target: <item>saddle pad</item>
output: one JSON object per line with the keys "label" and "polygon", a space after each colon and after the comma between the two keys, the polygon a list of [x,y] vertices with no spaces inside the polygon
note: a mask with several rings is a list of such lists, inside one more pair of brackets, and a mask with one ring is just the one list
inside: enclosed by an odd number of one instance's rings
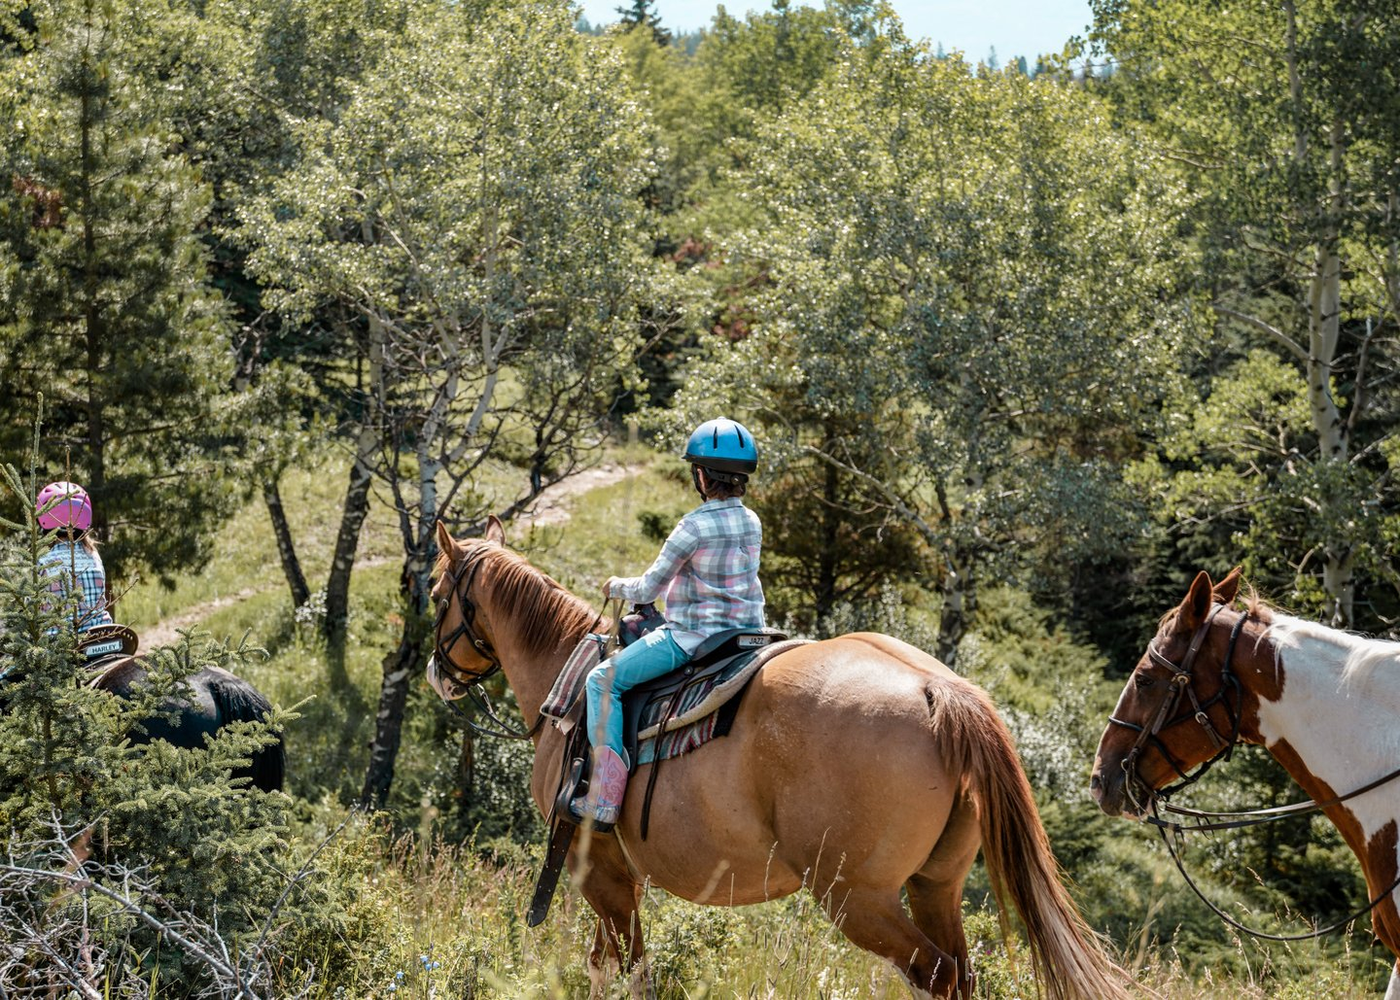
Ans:
{"label": "saddle pad", "polygon": [[601,662],[602,649],[608,637],[589,633],[576,647],[565,664],[541,708],[541,714],[561,721],[568,717],[582,690],[588,673]]}
{"label": "saddle pad", "polygon": [[[708,682],[693,685],[682,692],[682,700],[665,724],[665,732],[673,732],[699,720],[712,713],[746,685],[749,679],[773,656],[799,645],[809,644],[812,640],[794,639],[776,643],[758,650],[754,656],[733,672],[727,671]],[[667,707],[663,700],[649,706],[638,728],[639,743],[659,735],[661,719]]]}
{"label": "saddle pad", "polygon": [[637,746],[633,767],[681,756],[716,738],[728,734],[739,705],[739,695],[762,666],[774,656],[812,640],[796,639],[780,642],[764,648],[737,665],[738,669],[698,681],[681,692],[681,703],[675,707],[661,732],[661,722],[670,707],[666,698],[659,698],[646,706],[638,725]]}

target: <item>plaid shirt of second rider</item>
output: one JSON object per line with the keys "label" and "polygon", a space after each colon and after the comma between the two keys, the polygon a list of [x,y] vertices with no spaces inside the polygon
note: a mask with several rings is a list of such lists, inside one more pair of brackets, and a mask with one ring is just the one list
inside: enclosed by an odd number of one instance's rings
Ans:
{"label": "plaid shirt of second rider", "polygon": [[653,602],[664,590],[665,614],[674,640],[688,655],[709,635],[728,628],[764,626],[764,594],[758,576],[762,534],[761,520],[737,498],[707,501],[684,516],[667,539],[653,564],[642,576],[616,580],[611,595],[637,603]]}
{"label": "plaid shirt of second rider", "polygon": [[52,578],[49,589],[59,595],[73,594],[77,597],[79,608],[78,631],[84,631],[102,625],[110,625],[114,623],[107,609],[105,571],[99,556],[78,543],[59,541],[38,560],[41,572]]}

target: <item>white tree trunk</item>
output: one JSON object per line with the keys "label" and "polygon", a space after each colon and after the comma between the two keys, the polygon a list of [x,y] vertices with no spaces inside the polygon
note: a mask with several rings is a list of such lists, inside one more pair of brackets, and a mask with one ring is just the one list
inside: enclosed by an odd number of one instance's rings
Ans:
{"label": "white tree trunk", "polygon": [[[1343,200],[1341,175],[1343,144],[1343,125],[1335,119],[1329,134],[1329,213],[1319,238],[1309,290],[1307,388],[1310,413],[1319,444],[1319,463],[1345,465],[1351,459],[1347,428],[1332,392],[1333,370],[1340,338],[1341,286],[1340,234],[1338,224]],[[1354,592],[1354,544],[1351,538],[1335,537],[1324,542],[1323,586],[1328,596],[1327,614],[1334,627],[1349,628],[1353,620]],[[1322,496],[1315,498],[1324,509],[1343,501],[1335,497]],[[1355,405],[1361,405],[1360,393]]]}

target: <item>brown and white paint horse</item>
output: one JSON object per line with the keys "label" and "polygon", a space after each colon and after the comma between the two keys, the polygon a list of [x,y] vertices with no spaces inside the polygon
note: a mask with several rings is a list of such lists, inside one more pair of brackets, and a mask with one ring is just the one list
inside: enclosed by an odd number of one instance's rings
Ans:
{"label": "brown and white paint horse", "polygon": [[[1124,979],[1078,914],[1062,885],[1011,737],[983,692],[922,651],[889,636],[862,633],[792,648],[769,661],[749,685],[729,735],[668,763],[654,791],[648,838],[638,836],[642,795],[628,796],[615,834],[576,837],[568,861],[573,880],[600,917],[588,961],[595,996],[602,994],[605,964],[617,959],[630,973],[633,992],[651,994],[638,915],[644,885],[650,883],[688,900],[711,905],[748,905],[810,889],[849,940],[895,964],[919,997],[971,997],[973,986],[961,913],[962,886],[980,846],[999,896],[1010,901],[1023,920],[1042,987],[1051,1000],[1124,998]],[[597,620],[589,606],[503,546],[502,526],[492,518],[484,539],[456,541],[439,524],[437,651],[429,676],[443,697],[461,696],[465,686],[500,665],[531,725],[570,652]],[[536,727],[532,797],[547,813],[561,764],[563,738],[553,726]],[[633,787],[644,788],[649,770],[643,766]]]}
{"label": "brown and white paint horse", "polygon": [[[1241,579],[1237,568],[1215,586],[1206,572],[1199,573],[1182,603],[1162,619],[1157,633],[1127,682],[1098,748],[1091,783],[1092,794],[1105,813],[1142,818],[1154,793],[1215,755],[1238,726],[1237,741],[1264,746],[1313,800],[1325,804],[1400,769],[1400,644],[1368,639],[1283,615],[1253,600],[1244,608],[1234,607]],[[1400,783],[1398,779],[1324,809],[1360,862],[1372,900],[1397,881],[1397,831],[1400,827]],[[1375,935],[1400,957],[1400,917],[1393,892],[1372,911]],[[1400,966],[1398,962],[1385,998],[1400,1000]],[[1238,694],[1221,680],[1226,663],[1239,682]],[[1155,739],[1141,739],[1137,727],[1155,728]]]}

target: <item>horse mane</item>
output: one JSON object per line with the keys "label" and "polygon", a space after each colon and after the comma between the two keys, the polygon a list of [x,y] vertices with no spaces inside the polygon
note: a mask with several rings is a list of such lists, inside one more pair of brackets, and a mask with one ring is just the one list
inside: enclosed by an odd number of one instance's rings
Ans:
{"label": "horse mane", "polygon": [[1248,615],[1261,620],[1267,624],[1273,621],[1277,610],[1266,602],[1251,583],[1244,583],[1247,592],[1239,599],[1243,601]]}
{"label": "horse mane", "polygon": [[1368,674],[1384,664],[1388,665],[1400,663],[1400,642],[1373,638],[1286,615],[1278,614],[1265,635],[1274,640],[1277,647],[1289,646],[1297,649],[1305,642],[1310,641],[1334,647],[1337,651],[1337,661],[1344,677],[1354,678]]}
{"label": "horse mane", "polygon": [[[489,564],[492,602],[495,607],[509,610],[511,625],[521,642],[524,653],[533,658],[547,656],[562,647],[574,645],[601,617],[584,601],[571,593],[555,580],[532,565],[525,558],[498,545],[481,542],[485,549],[479,556]],[[446,565],[446,558],[440,554],[437,571],[441,573]]]}

